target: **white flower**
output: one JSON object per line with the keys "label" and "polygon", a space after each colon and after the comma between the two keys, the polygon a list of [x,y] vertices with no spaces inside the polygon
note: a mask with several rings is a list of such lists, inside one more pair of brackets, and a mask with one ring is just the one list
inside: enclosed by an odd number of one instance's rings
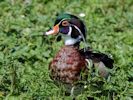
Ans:
{"label": "white flower", "polygon": [[87,87],[87,85],[85,85],[84,88],[85,90]]}
{"label": "white flower", "polygon": [[85,17],[85,13],[80,13],[79,16],[81,17]]}

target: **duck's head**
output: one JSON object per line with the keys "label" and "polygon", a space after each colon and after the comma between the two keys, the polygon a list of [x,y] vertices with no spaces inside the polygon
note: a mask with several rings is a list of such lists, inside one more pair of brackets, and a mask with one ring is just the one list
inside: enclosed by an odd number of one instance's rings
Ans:
{"label": "duck's head", "polygon": [[53,28],[46,32],[45,35],[57,35],[57,34],[61,36],[62,36],[62,37],[64,40],[65,45],[80,45],[78,44],[82,41],[85,41],[86,35],[86,28],[83,22],[77,17],[73,15],[69,14],[59,14],[61,15],[57,16],[57,18],[54,24]]}

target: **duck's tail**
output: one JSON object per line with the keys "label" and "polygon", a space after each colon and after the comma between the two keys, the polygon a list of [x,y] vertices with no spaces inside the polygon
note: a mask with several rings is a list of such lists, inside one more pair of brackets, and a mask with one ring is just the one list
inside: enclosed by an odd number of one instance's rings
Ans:
{"label": "duck's tail", "polygon": [[113,66],[114,60],[107,55],[103,53],[94,51],[90,48],[87,48],[85,52],[84,49],[82,49],[80,50],[81,54],[85,56],[86,59],[91,59],[96,62],[103,62],[105,66],[111,69],[113,68]]}

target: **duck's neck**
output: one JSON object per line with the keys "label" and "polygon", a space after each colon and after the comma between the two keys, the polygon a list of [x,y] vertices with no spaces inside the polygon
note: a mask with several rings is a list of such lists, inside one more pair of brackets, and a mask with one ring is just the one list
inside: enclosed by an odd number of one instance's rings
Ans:
{"label": "duck's neck", "polygon": [[71,36],[67,35],[68,36],[64,35],[63,37],[65,45],[70,45],[77,46],[78,45],[79,46],[81,39],[81,37],[80,36],[76,38],[72,38]]}
{"label": "duck's neck", "polygon": [[70,45],[64,45],[67,47],[72,47],[78,49],[79,49],[80,45],[79,46],[80,42]]}

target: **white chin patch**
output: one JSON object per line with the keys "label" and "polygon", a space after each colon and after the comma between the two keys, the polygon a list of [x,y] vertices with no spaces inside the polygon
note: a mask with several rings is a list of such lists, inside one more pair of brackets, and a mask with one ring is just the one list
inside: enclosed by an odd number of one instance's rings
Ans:
{"label": "white chin patch", "polygon": [[77,41],[77,40],[71,37],[72,27],[69,27],[69,31],[68,34],[63,36],[65,41],[65,45],[72,45],[76,43]]}
{"label": "white chin patch", "polygon": [[65,40],[65,45],[72,45],[76,43],[78,41],[75,39],[70,38],[70,39]]}
{"label": "white chin patch", "polygon": [[77,38],[76,39],[71,37],[72,36],[64,36],[65,44],[66,45],[74,45],[76,43],[81,41],[81,36],[80,36]]}
{"label": "white chin patch", "polygon": [[77,36],[79,37],[77,38],[76,39],[71,37],[72,31],[72,27],[69,27],[69,31],[67,35],[63,35],[62,33],[63,37],[62,35],[63,39],[64,37],[65,45],[73,45],[78,42],[80,42],[81,38],[81,36]]}

